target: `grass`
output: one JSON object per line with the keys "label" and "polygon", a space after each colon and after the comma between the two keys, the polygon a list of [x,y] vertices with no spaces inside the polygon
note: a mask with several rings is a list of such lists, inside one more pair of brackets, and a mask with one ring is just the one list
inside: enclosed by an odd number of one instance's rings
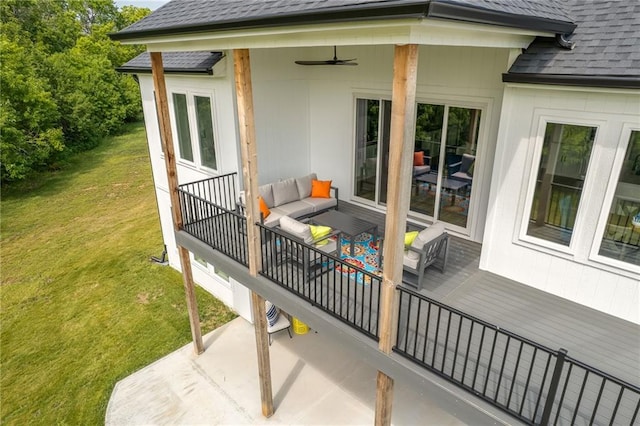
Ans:
{"label": "grass", "polygon": [[[130,125],[125,134],[109,139],[98,148],[74,157],[66,169],[4,190],[2,196],[0,296],[1,300],[0,360],[1,424],[102,424],[112,389],[117,381],[166,354],[190,342],[191,338],[181,275],[173,269],[149,261],[150,255],[159,255],[163,246],[143,125]],[[197,296],[204,333],[236,317],[223,304],[198,288]]]}

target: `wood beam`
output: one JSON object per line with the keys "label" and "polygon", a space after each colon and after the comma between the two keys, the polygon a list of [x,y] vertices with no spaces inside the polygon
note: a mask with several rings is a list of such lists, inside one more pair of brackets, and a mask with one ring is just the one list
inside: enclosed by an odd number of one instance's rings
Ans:
{"label": "wood beam", "polygon": [[[390,354],[396,338],[398,307],[396,297],[396,286],[402,279],[405,226],[410,202],[415,125],[417,68],[418,60],[418,45],[399,45],[395,47],[394,59],[389,159],[389,171],[387,189],[387,212],[385,226],[384,256],[380,313],[380,326],[379,347],[381,351]],[[377,381],[375,425],[390,425],[392,408],[394,383],[392,378],[379,371]]]}
{"label": "wood beam", "polygon": [[[178,182],[176,161],[169,115],[169,110],[163,65],[161,52],[151,52],[152,75],[153,79],[160,131],[160,135],[165,159],[165,165],[167,174],[174,230],[177,232],[182,226],[182,216],[178,193]],[[196,354],[201,354],[204,350],[196,297],[189,253],[185,248],[178,246],[179,255],[192,337]]]}
{"label": "wood beam", "polygon": [[[235,49],[233,53],[240,142],[243,176],[245,192],[249,265],[249,273],[255,277],[261,268],[259,228],[254,225],[259,219],[257,164],[257,150],[255,136],[254,112],[249,49]],[[252,292],[252,309],[256,342],[261,398],[262,412],[265,417],[270,417],[274,412],[271,377],[265,301],[259,294]]]}

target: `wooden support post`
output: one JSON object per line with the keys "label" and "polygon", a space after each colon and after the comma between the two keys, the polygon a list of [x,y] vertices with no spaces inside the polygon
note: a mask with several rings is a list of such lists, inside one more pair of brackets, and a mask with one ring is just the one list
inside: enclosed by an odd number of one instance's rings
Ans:
{"label": "wooden support post", "polygon": [[[235,49],[233,53],[241,153],[243,177],[245,189],[247,220],[247,229],[249,264],[249,271],[252,276],[256,276],[261,268],[260,250],[260,237],[258,227],[254,225],[259,219],[257,164],[257,151],[255,137],[255,129],[249,49]],[[265,417],[269,417],[274,413],[266,316],[264,299],[258,293],[252,292],[252,309],[257,350],[261,397],[262,412]]]}
{"label": "wooden support post", "polygon": [[[380,326],[379,347],[381,351],[390,354],[395,341],[398,317],[398,307],[396,297],[396,284],[402,281],[404,241],[406,222],[410,202],[413,152],[414,147],[417,69],[418,59],[418,45],[403,45],[395,47],[393,81],[389,160],[389,173],[387,189],[387,212],[385,226],[385,234],[383,276],[380,312]],[[394,380],[379,370],[377,378],[376,406],[375,425],[391,425]]]}
{"label": "wooden support post", "polygon": [[[176,161],[172,137],[167,96],[161,52],[151,52],[152,72],[161,138],[165,159],[165,163],[168,181],[174,230],[178,231],[182,225],[181,207],[178,194],[178,185]],[[196,354],[200,354],[204,351],[198,311],[189,253],[185,248],[178,246],[180,260],[192,337]]]}

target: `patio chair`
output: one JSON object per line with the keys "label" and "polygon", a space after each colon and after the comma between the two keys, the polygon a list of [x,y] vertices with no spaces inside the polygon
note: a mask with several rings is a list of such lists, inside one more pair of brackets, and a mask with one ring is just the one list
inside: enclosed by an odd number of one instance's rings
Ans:
{"label": "patio chair", "polygon": [[287,216],[283,216],[280,220],[280,225],[276,228],[282,236],[286,237],[284,241],[285,252],[288,260],[302,266],[304,277],[309,279],[313,277],[318,268],[322,271],[328,270],[322,263],[327,260],[324,255],[337,255],[337,240],[330,238],[339,234],[340,231],[325,227],[325,232],[314,238],[312,231],[311,225],[296,220]]}
{"label": "patio chair", "polygon": [[291,329],[291,324],[289,320],[286,315],[285,315],[269,301],[265,301],[265,305],[267,321],[267,330],[269,338],[269,345],[273,344],[272,343],[272,334],[282,331],[287,330],[290,338],[292,338]]}
{"label": "patio chair", "polygon": [[[422,288],[425,270],[429,267],[433,265],[439,268],[442,273],[445,272],[448,256],[449,244],[449,236],[445,231],[443,222],[437,222],[427,228],[420,231],[411,244],[406,249],[403,258],[403,270],[410,274],[417,275],[417,282],[416,287],[419,292]],[[437,260],[441,260],[440,265],[436,265]],[[412,284],[410,281],[406,283]]]}

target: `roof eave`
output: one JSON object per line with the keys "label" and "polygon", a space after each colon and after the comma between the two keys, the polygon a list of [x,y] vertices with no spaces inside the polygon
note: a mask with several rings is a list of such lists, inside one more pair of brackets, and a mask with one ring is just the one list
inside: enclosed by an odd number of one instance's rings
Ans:
{"label": "roof eave", "polygon": [[501,80],[506,83],[519,83],[576,86],[610,88],[617,88],[640,89],[640,76],[633,76],[595,75],[548,74],[504,73]]}
{"label": "roof eave", "polygon": [[467,6],[465,5],[455,4],[440,0],[431,1],[427,15],[428,18],[437,18],[453,20],[464,21],[532,30],[550,32],[558,34],[569,34],[573,32],[577,26],[576,23],[559,20],[554,20],[546,18],[531,16],[516,15],[504,12]]}
{"label": "roof eave", "polygon": [[[213,69],[209,68],[194,68],[190,69],[178,68],[165,68],[164,71],[165,74],[192,74],[209,75],[213,75]],[[152,71],[150,67],[117,67],[116,70],[118,72],[130,74],[142,74],[151,73]]]}

